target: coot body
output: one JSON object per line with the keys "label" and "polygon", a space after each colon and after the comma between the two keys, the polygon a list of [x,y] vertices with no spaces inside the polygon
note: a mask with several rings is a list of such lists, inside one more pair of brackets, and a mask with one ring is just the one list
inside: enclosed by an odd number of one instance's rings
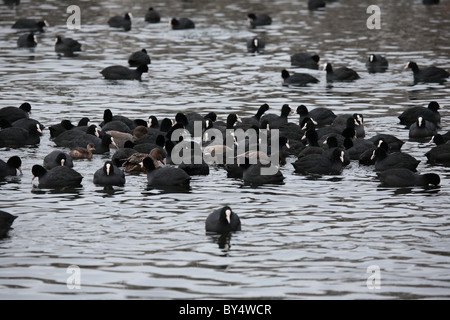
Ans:
{"label": "coot body", "polygon": [[205,229],[207,232],[226,233],[236,231],[241,231],[241,222],[239,216],[235,213],[232,210],[228,205],[223,207],[215,210],[210,214],[208,216],[205,223]]}

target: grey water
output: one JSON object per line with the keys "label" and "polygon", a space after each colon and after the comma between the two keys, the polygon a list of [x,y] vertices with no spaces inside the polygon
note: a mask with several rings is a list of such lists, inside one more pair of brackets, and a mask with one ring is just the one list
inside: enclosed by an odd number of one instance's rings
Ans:
{"label": "grey water", "polygon": [[[324,10],[309,12],[305,1],[172,0],[164,1],[22,1],[18,7],[0,6],[0,107],[30,102],[33,109],[32,117],[48,127],[66,118],[76,122],[85,115],[97,124],[101,122],[104,109],[109,108],[116,114],[145,119],[151,115],[173,118],[176,112],[216,112],[222,121],[231,111],[243,116],[253,115],[262,103],[271,104],[273,113],[278,113],[284,103],[331,108],[336,114],[363,113],[367,138],[382,133],[394,134],[405,142],[402,150],[421,160],[417,171],[439,173],[442,184],[437,188],[381,189],[373,167],[364,167],[353,161],[339,176],[310,177],[294,174],[291,156],[281,170],[286,178],[284,185],[244,186],[239,179],[229,179],[223,169],[211,166],[210,176],[193,177],[189,193],[173,193],[147,189],[145,175],[126,176],[126,185],[109,190],[92,184],[93,173],[113,154],[94,156],[93,161],[77,161],[74,168],[84,176],[82,188],[60,192],[35,188],[31,180],[31,167],[56,148],[46,129],[38,147],[0,150],[1,160],[17,154],[23,159],[23,175],[0,181],[0,209],[18,216],[7,238],[0,240],[0,299],[450,299],[450,170],[445,167],[428,165],[424,155],[433,144],[408,141],[408,131],[398,124],[397,116],[409,107],[426,105],[434,99],[442,105],[442,134],[450,130],[450,84],[414,84],[412,72],[402,68],[412,59],[421,66],[435,65],[450,71],[450,2],[445,0],[436,6],[424,6],[420,0],[378,1],[344,0],[329,2]],[[322,62],[354,68],[362,78],[354,82],[327,84],[324,71],[293,68],[289,56],[297,52],[319,53]],[[150,75],[144,74],[142,81],[105,81],[99,71],[110,65],[126,65],[129,54],[145,47],[151,56]],[[204,222],[210,211],[228,204],[241,217],[242,231],[234,233],[227,239],[205,233]],[[33,51],[15,48],[20,31],[10,28],[15,20],[24,17],[47,20],[50,26],[45,33],[37,34],[39,43]],[[313,74],[321,82],[306,87],[290,88],[282,86],[281,71],[285,69]],[[56,34],[81,41],[83,50],[79,56],[58,58],[53,50]],[[384,54],[390,62],[386,73],[368,74],[364,63],[371,53]],[[133,12],[132,31],[111,30],[106,23],[110,16]],[[256,29],[248,28],[248,12],[267,13],[273,18],[272,25]],[[189,17],[196,23],[196,29],[171,32],[168,23],[171,17]],[[81,10],[81,30],[71,30],[66,26],[68,5],[78,5]],[[245,42],[256,34],[267,42],[264,54],[247,54]],[[367,29],[367,7],[373,4],[380,6],[381,29]],[[143,18],[150,5],[160,12],[163,20],[158,24],[147,24]],[[73,266],[79,267],[79,289],[68,286]],[[379,288],[367,284],[372,276],[371,265],[378,270]],[[297,115],[288,120],[298,123]]]}

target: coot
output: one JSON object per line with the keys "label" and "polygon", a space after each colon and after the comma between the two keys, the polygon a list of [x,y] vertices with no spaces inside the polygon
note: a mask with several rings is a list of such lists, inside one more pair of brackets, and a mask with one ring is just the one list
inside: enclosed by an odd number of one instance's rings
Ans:
{"label": "coot", "polygon": [[18,217],[13,215],[12,215],[4,211],[0,210],[0,238],[2,238],[6,237],[8,232],[11,228],[11,226],[16,218]]}
{"label": "coot", "polygon": [[402,152],[387,153],[387,152],[384,148],[378,147],[373,153],[372,157],[375,161],[375,171],[383,171],[388,169],[399,168],[405,168],[415,172],[418,165],[420,161],[415,159],[414,157],[406,153]]}
{"label": "coot", "polygon": [[309,0],[308,3],[308,9],[311,10],[311,11],[320,9],[326,7],[326,2],[323,0]]}
{"label": "coot", "polygon": [[20,36],[17,41],[17,46],[20,48],[32,48],[36,47],[38,43],[35,35],[33,34],[35,33],[29,33]]}
{"label": "coot", "polygon": [[145,17],[145,21],[146,21],[150,23],[159,23],[161,19],[159,12],[153,9],[155,8],[151,7],[150,7],[148,11],[146,12]]}
{"label": "coot", "polygon": [[73,166],[73,162],[72,159],[70,155],[58,150],[54,150],[45,157],[43,161],[43,166],[48,170],[49,170],[57,166],[66,166],[70,168],[74,167]]}
{"label": "coot", "polygon": [[265,42],[262,38],[258,37],[254,37],[252,38],[247,40],[247,51],[250,53],[263,53],[265,48]]}
{"label": "coot", "polygon": [[311,154],[304,157],[300,158],[293,163],[294,168],[296,173],[307,174],[333,175],[337,175],[341,173],[343,167],[344,157],[344,150],[339,148],[335,148],[330,156],[326,156],[322,154]]}
{"label": "coot", "polygon": [[281,109],[281,113],[279,116],[274,114],[268,114],[264,115],[261,119],[261,124],[263,121],[267,121],[270,128],[271,129],[277,129],[288,122],[288,117],[289,115],[292,111],[293,110],[289,104],[284,104]]}
{"label": "coot", "polygon": [[9,158],[7,162],[4,162],[4,161],[0,159],[0,178],[2,178],[8,176],[16,176],[18,171],[20,175],[21,173],[22,175],[22,167],[21,169],[22,162],[19,156],[13,156]]}
{"label": "coot", "polygon": [[27,102],[20,104],[20,107],[15,107],[11,106],[5,107],[0,109],[0,120],[4,120],[7,123],[11,124],[16,121],[23,118],[29,118],[29,117],[31,113],[31,105]]}
{"label": "coot", "polygon": [[27,29],[31,31],[40,32],[45,32],[44,27],[48,27],[49,25],[45,20],[37,21],[36,21],[32,19],[28,19],[24,18],[25,19],[20,19],[15,22],[12,27],[12,28],[17,29]]}
{"label": "coot", "polygon": [[232,210],[228,205],[223,207],[215,210],[211,213],[208,216],[205,223],[205,229],[207,232],[226,233],[236,231],[241,231],[241,222],[239,216],[235,213]]}
{"label": "coot", "polygon": [[444,138],[439,134],[438,134],[434,136],[433,135],[432,141],[436,143],[436,144],[437,145],[430,150],[424,155],[427,157],[429,163],[433,165],[439,164],[440,165],[449,166],[450,164],[450,144],[445,142]]}
{"label": "coot", "polygon": [[326,76],[327,81],[331,82],[334,81],[351,81],[359,79],[360,77],[356,71],[347,67],[341,67],[335,70],[333,69],[331,64],[327,62],[324,66],[324,71],[325,69],[327,73]]}
{"label": "coot", "polygon": [[248,16],[248,20],[252,28],[255,28],[260,26],[271,25],[272,21],[271,17],[266,14],[259,14],[257,15],[253,13],[249,13]]}
{"label": "coot", "polygon": [[316,54],[312,55],[308,53],[297,53],[292,55],[291,55],[290,59],[291,61],[291,65],[297,67],[313,69],[318,70],[319,66],[320,57]]}
{"label": "coot", "polygon": [[145,158],[143,161],[143,165],[147,171],[147,178],[149,186],[158,187],[189,187],[190,182],[191,178],[184,170],[178,168],[172,167],[164,167],[156,168],[152,159],[150,158]]}
{"label": "coot", "polygon": [[77,52],[81,51],[81,45],[78,41],[71,38],[62,38],[61,36],[57,36],[55,43],[55,52],[59,54],[63,54],[65,56],[72,56]]}
{"label": "coot", "polygon": [[302,73],[296,73],[291,75],[287,70],[283,69],[281,73],[281,76],[283,80],[283,85],[286,86],[305,86],[311,83],[317,83],[320,81],[316,78],[308,74]]}
{"label": "coot", "polygon": [[388,68],[388,62],[386,58],[380,55],[375,54],[370,54],[366,63],[366,67],[369,73],[385,72]]}
{"label": "coot", "polygon": [[144,64],[139,66],[134,70],[127,67],[118,65],[112,66],[107,67],[100,72],[103,75],[105,79],[112,80],[137,80],[141,81],[142,74],[148,72],[148,66]]}
{"label": "coot", "polygon": [[309,117],[315,121],[317,126],[320,127],[328,125],[331,125],[336,118],[337,117],[335,113],[331,110],[327,108],[323,107],[316,108],[310,111],[308,109],[305,105],[299,105],[296,110],[297,114],[300,116],[299,121],[300,124],[305,118],[305,117]]}
{"label": "coot", "polygon": [[426,120],[422,117],[418,117],[415,123],[412,124],[409,129],[409,138],[412,139],[420,139],[429,138],[437,134],[437,128],[435,124],[431,122]]}
{"label": "coot", "polygon": [[437,186],[440,184],[440,179],[439,175],[434,173],[420,174],[415,173],[405,168],[396,168],[394,169],[390,169],[377,173],[378,178],[381,182],[381,185],[387,187],[405,187],[422,186],[426,187],[430,185]]}
{"label": "coot", "polygon": [[130,56],[128,60],[130,67],[138,67],[141,65],[146,65],[151,64],[151,60],[145,48],[141,50],[133,53]]}
{"label": "coot", "polygon": [[108,24],[110,27],[117,28],[122,28],[126,31],[127,31],[131,30],[132,22],[132,15],[131,13],[127,13],[123,16],[119,16],[119,15],[112,17],[108,20]]}
{"label": "coot", "polygon": [[439,111],[440,107],[439,103],[435,101],[431,101],[428,105],[428,107],[424,107],[420,106],[410,108],[404,111],[398,118],[400,119],[400,123],[408,127],[417,121],[418,117],[422,117],[422,118],[435,124],[436,126],[440,125],[441,117]]}
{"label": "coot", "polygon": [[179,18],[181,19],[172,18],[170,22],[170,26],[172,29],[173,30],[178,30],[191,29],[195,28],[195,24],[191,19],[187,18]]}
{"label": "coot", "polygon": [[40,136],[43,132],[35,125],[30,125],[29,130],[19,127],[12,127],[4,129],[0,131],[0,147],[5,147],[18,148],[23,147],[29,145],[36,145],[40,143]]}
{"label": "coot", "polygon": [[39,188],[56,188],[75,187],[79,187],[83,178],[80,174],[73,169],[66,166],[58,166],[48,171],[43,167],[39,165],[34,165],[32,168],[32,181],[37,177],[39,181]]}
{"label": "coot", "polygon": [[410,62],[406,65],[405,69],[409,68],[413,71],[414,79],[415,83],[423,82],[440,83],[444,82],[450,75],[450,73],[443,69],[438,67],[432,66],[421,69],[418,66],[416,62]]}
{"label": "coot", "polygon": [[103,167],[99,169],[94,173],[93,182],[94,184],[104,186],[123,186],[125,183],[125,176],[124,172],[113,164],[112,161],[106,161]]}

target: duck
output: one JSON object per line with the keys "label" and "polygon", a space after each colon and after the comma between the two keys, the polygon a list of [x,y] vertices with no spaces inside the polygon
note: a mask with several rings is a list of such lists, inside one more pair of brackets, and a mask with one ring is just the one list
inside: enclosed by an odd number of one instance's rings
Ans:
{"label": "duck", "polygon": [[33,32],[30,33],[22,35],[18,38],[17,43],[18,48],[34,48],[37,46],[38,42],[36,37]]}
{"label": "duck", "polygon": [[131,69],[125,66],[115,65],[104,68],[100,73],[104,76],[105,79],[110,80],[137,80],[141,81],[142,75],[143,73],[147,73],[149,70],[147,64],[139,65],[136,69]]}
{"label": "duck", "polygon": [[73,169],[66,166],[57,166],[50,170],[45,169],[42,165],[34,165],[32,168],[32,181],[34,181],[37,177],[39,181],[38,187],[43,188],[56,189],[70,187],[80,187],[83,176]]}
{"label": "duck", "polygon": [[354,70],[347,67],[341,67],[335,70],[333,68],[331,64],[332,63],[325,63],[323,70],[326,70],[326,79],[328,82],[339,81],[352,81],[356,80],[360,78],[359,74],[355,71]]}
{"label": "duck", "polygon": [[70,168],[74,167],[73,166],[73,162],[71,156],[68,154],[58,150],[55,150],[51,152],[46,156],[45,157],[43,161],[43,166],[48,170],[49,170],[57,166],[66,166]]}
{"label": "duck", "polygon": [[233,232],[237,231],[241,231],[241,222],[239,217],[229,206],[225,206],[215,210],[207,216],[205,223],[205,228],[206,232],[225,233]]}
{"label": "duck", "polygon": [[182,187],[189,188],[190,184],[191,177],[183,170],[175,167],[156,167],[153,160],[148,157],[143,160],[142,165],[147,171],[147,178],[148,186],[155,187]]}
{"label": "duck", "polygon": [[285,69],[284,68],[281,72],[281,76],[283,80],[283,85],[286,86],[305,86],[311,83],[318,83],[319,81],[318,79],[313,76],[310,75],[305,73],[299,73],[291,74]]}
{"label": "duck", "polygon": [[291,65],[296,67],[312,69],[317,70],[319,69],[320,61],[320,56],[316,54],[312,54],[304,52],[300,52],[302,53],[296,53],[290,56]]}
{"label": "duck", "polygon": [[178,30],[193,29],[195,28],[195,24],[191,19],[187,18],[182,18],[178,19],[176,18],[172,18],[170,22],[170,26],[172,30]]}
{"label": "duck", "polygon": [[365,65],[369,73],[380,73],[385,72],[388,68],[389,64],[387,60],[384,56],[376,54],[370,54],[367,60]]}
{"label": "duck", "polygon": [[129,57],[128,62],[130,67],[138,67],[141,65],[146,65],[151,64],[151,59],[147,52],[147,50],[145,48],[139,51],[135,52],[133,52]]}
{"label": "duck", "polygon": [[118,15],[111,17],[108,21],[108,25],[113,28],[123,28],[125,32],[126,31],[130,31],[132,26],[132,19],[133,17],[131,13],[127,13],[123,16]]}
{"label": "duck", "polygon": [[251,27],[254,28],[262,26],[271,25],[272,21],[272,19],[269,15],[265,14],[260,14],[256,15],[255,13],[249,13],[247,16]]}
{"label": "duck", "polygon": [[13,223],[17,217],[9,213],[2,210],[0,210],[0,239],[6,237]]}
{"label": "duck", "polygon": [[124,172],[113,164],[112,161],[106,161],[102,168],[98,169],[94,174],[93,181],[94,184],[104,186],[123,186],[125,183],[125,176]]}
{"label": "duck", "polygon": [[69,153],[70,157],[74,160],[78,160],[85,159],[91,160],[92,158],[92,151],[96,150],[95,149],[95,147],[93,143],[88,143],[86,147],[87,148],[80,147],[76,147],[71,149]]}
{"label": "duck", "polygon": [[21,176],[22,174],[22,170],[21,165],[22,167],[22,161],[20,157],[18,156],[12,156],[6,162],[0,159],[0,178],[3,178],[9,176],[16,176],[18,172]]}
{"label": "duck", "polygon": [[146,13],[145,16],[145,21],[149,23],[159,23],[161,19],[161,17],[158,11],[157,11],[152,7],[150,7]]}
{"label": "duck", "polygon": [[376,173],[378,178],[381,182],[381,186],[386,187],[409,187],[420,186],[424,187],[433,186],[438,186],[440,183],[440,175],[433,173],[419,174],[405,168],[393,168]]}
{"label": "duck", "polygon": [[421,117],[427,121],[434,123],[436,126],[440,126],[441,118],[439,111],[441,108],[440,104],[436,101],[430,101],[427,107],[419,106],[409,108],[401,113],[398,117],[400,121],[400,124],[404,125],[408,128],[417,121],[418,117]]}
{"label": "duck", "polygon": [[126,159],[123,164],[126,173],[135,173],[146,172],[146,167],[141,165],[144,159],[149,158],[153,160],[155,168],[161,167],[158,162],[165,164],[162,150],[159,148],[154,148],[148,153],[142,153],[136,152]]}
{"label": "duck", "polygon": [[405,66],[405,70],[410,68],[413,72],[414,82],[416,84],[421,82],[426,83],[441,83],[445,81],[450,75],[450,73],[443,69],[438,67],[432,66],[420,69],[416,62],[411,61]]}

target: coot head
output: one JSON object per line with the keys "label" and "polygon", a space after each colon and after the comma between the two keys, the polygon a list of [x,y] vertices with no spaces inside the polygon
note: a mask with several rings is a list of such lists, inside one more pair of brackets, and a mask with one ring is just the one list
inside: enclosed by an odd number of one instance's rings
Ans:
{"label": "coot head", "polygon": [[27,102],[24,103],[23,102],[19,108],[24,111],[30,114],[31,114],[31,105]]}
{"label": "coot head", "polygon": [[306,106],[304,105],[299,105],[296,110],[296,113],[301,116],[307,116],[309,112]]}
{"label": "coot head", "polygon": [[41,178],[43,176],[47,173],[47,171],[43,166],[39,165],[34,165],[32,168],[32,180],[34,180],[37,176],[37,178]]}
{"label": "coot head", "polygon": [[8,159],[7,164],[10,167],[17,169],[21,175],[23,174],[21,166],[22,166],[22,162],[20,157],[18,156],[13,156]]}
{"label": "coot head", "polygon": [[144,158],[142,162],[142,166],[148,171],[146,172],[150,172],[156,169],[156,167],[152,158],[146,157],[148,158]]}

